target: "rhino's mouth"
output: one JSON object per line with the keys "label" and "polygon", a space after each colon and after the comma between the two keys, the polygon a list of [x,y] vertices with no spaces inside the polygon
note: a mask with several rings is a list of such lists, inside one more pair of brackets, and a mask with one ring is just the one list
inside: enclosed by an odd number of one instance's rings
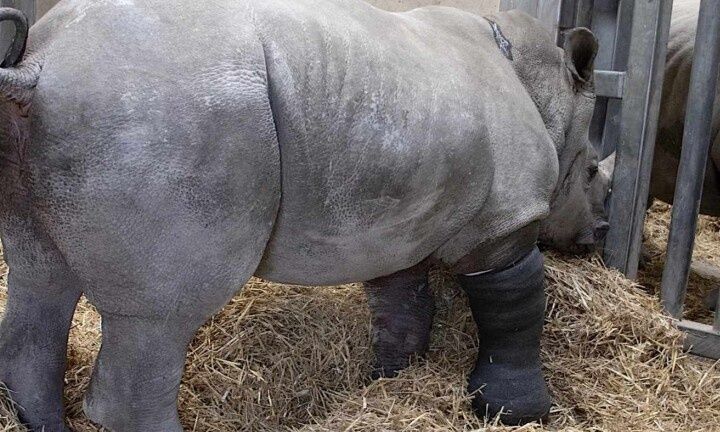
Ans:
{"label": "rhino's mouth", "polygon": [[[561,244],[552,242],[542,241],[538,241],[538,246],[542,251],[551,250],[557,251],[565,255],[574,256],[587,256],[600,250],[603,244],[603,241],[596,241],[572,241]],[[591,232],[589,238],[593,238],[592,229],[587,230]]]}

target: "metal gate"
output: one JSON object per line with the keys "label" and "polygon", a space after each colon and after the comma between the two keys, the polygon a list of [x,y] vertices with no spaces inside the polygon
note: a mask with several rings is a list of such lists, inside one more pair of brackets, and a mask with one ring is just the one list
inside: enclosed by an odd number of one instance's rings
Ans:
{"label": "metal gate", "polygon": [[[557,24],[548,23],[549,28],[563,29],[578,26],[590,27],[600,41],[601,48],[596,63],[595,81],[598,99],[590,135],[603,156],[617,149],[616,162],[609,216],[611,227],[605,245],[604,258],[607,265],[618,269],[631,279],[637,275],[649,188],[673,0],[502,0],[501,7],[506,10],[518,6],[546,21],[548,17],[535,13],[543,6],[557,8]],[[702,0],[698,24],[680,164],[677,180],[666,260],[662,281],[662,300],[665,310],[678,321],[677,326],[687,332],[686,347],[695,354],[720,359],[720,300],[717,307],[713,326],[682,320],[682,310],[686,292],[706,164],[711,140],[711,124],[720,60],[720,0]]]}

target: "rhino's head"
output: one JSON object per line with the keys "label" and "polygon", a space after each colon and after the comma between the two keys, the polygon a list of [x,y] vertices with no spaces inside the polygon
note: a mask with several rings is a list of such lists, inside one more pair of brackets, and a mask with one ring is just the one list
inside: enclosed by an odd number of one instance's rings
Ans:
{"label": "rhino's head", "polygon": [[605,201],[608,194],[614,160],[599,161],[598,156],[589,140],[588,134],[595,103],[593,80],[593,64],[598,48],[598,42],[590,30],[583,28],[576,28],[565,33],[565,43],[563,48],[557,47],[549,32],[536,20],[523,12],[513,11],[492,17],[512,48],[511,62],[518,76],[535,103],[557,150],[559,166],[559,178],[551,199],[549,216],[541,223],[540,243],[566,252],[579,253],[593,250],[595,245],[603,239],[609,227],[605,211]]}

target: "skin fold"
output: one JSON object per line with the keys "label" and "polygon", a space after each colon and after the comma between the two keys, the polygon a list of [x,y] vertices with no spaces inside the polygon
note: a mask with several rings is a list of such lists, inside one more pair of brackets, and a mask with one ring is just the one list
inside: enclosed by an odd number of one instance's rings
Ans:
{"label": "skin fold", "polygon": [[[441,263],[460,273],[487,271],[504,275],[495,290],[487,284],[466,287],[475,312],[489,296],[502,303],[507,322],[487,334],[512,350],[525,348],[512,337],[514,316],[533,327],[532,344],[542,324],[542,311],[519,301],[503,301],[509,291],[538,290],[537,282],[511,278],[528,272],[504,271],[525,259],[538,241],[569,252],[585,252],[600,235],[608,173],[601,173],[587,135],[593,107],[592,68],[598,42],[586,28],[573,30],[563,51],[537,21],[517,11],[484,18],[454,9],[433,7],[392,14],[354,0],[179,1],[139,0],[63,0],[32,28],[23,61],[0,71],[0,233],[10,271],[8,309],[0,327],[0,376],[24,410],[22,419],[34,430],[63,431],[62,383],[68,328],[78,296],[85,295],[102,315],[102,343],[83,408],[90,419],[113,431],[179,431],[177,396],[187,346],[197,328],[224,305],[253,274],[277,282],[316,285],[364,281],[372,309],[378,370],[394,372],[426,349],[432,320],[432,296],[427,287],[426,264]],[[549,401],[512,403],[514,423],[537,418]],[[500,392],[492,397],[493,407],[512,405]],[[543,273],[539,252],[533,259],[532,274]],[[522,384],[522,369],[508,369],[514,383]],[[542,374],[532,372],[532,385],[544,388]],[[535,350],[529,349],[532,365],[540,364]],[[534,295],[523,295],[533,306],[539,304]],[[493,381],[497,374],[474,374]]]}

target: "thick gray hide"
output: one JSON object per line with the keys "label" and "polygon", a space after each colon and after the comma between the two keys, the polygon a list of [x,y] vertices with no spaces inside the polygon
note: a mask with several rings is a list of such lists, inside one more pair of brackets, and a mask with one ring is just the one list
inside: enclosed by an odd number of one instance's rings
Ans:
{"label": "thick gray hide", "polygon": [[[230,230],[243,243],[243,264],[251,266],[273,223],[273,209],[281,206],[258,275],[277,281],[308,284],[330,284],[371,279],[408,267],[433,254],[452,264],[478,244],[503,236],[547,214],[549,199],[557,178],[557,153],[534,103],[499,50],[486,20],[454,9],[428,8],[401,14],[386,13],[358,1],[280,1],[211,3],[179,2],[175,8],[157,7],[149,0],[86,1],[68,0],[61,3],[33,29],[31,49],[41,47],[47,58],[35,98],[33,141],[39,156],[67,164],[39,174],[50,192],[53,178],[63,175],[73,205],[51,209],[62,214],[46,215],[61,251],[87,250],[70,260],[81,268],[92,269],[98,253],[91,244],[73,244],[80,229],[98,231],[98,247],[133,243],[135,235],[156,237],[156,248],[178,242],[151,228],[147,217],[176,223],[189,209],[197,217],[226,224],[212,234],[225,237]],[[268,92],[279,143],[274,141],[268,101],[260,98]],[[62,137],[62,143],[41,149],[43,137]],[[170,223],[165,232],[183,228]],[[187,32],[202,32],[201,37],[188,37]],[[145,211],[127,213],[138,205]]]}
{"label": "thick gray hide", "polygon": [[401,15],[382,12],[359,2],[291,2],[268,2],[255,5],[257,31],[265,49],[270,79],[270,92],[282,157],[282,195],[279,216],[258,274],[282,282],[325,284],[364,280],[407,268],[433,253],[451,263],[481,242],[506,235],[545,214],[557,174],[555,150],[535,107],[496,45],[486,20],[452,9],[428,8]]}
{"label": "thick gray hide", "polygon": [[[673,202],[676,179],[682,144],[685,117],[697,25],[700,0],[676,0],[673,5],[673,11],[660,117],[651,184],[651,196],[669,203]],[[713,118],[712,133],[713,143],[705,175],[701,208],[701,213],[720,217],[720,112],[716,109]],[[716,108],[720,105],[720,88],[715,99]]]}

